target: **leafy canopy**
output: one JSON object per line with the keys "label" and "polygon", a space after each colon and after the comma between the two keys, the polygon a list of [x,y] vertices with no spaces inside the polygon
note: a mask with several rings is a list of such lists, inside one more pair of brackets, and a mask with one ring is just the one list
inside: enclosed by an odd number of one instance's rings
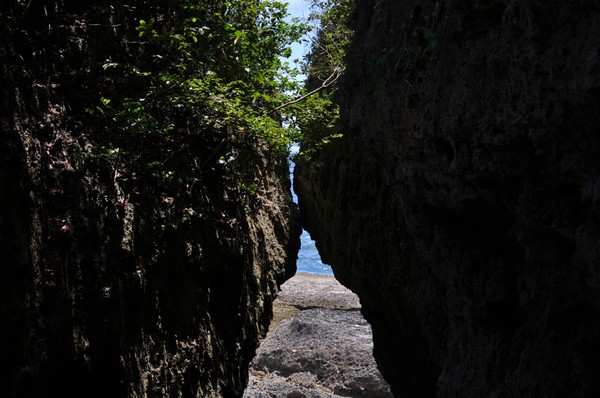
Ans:
{"label": "leafy canopy", "polygon": [[[97,107],[91,111],[106,123],[106,142],[111,154],[121,147],[136,148],[136,159],[156,166],[193,137],[212,137],[220,133],[249,135],[262,138],[275,150],[286,151],[292,141],[326,142],[333,135],[321,132],[321,137],[315,138],[303,131],[328,130],[336,124],[339,112],[332,102],[336,82],[343,71],[345,53],[351,34],[347,24],[351,11],[351,0],[313,0],[313,11],[308,21],[287,20],[286,3],[269,0],[190,1],[186,0],[151,8],[151,15],[139,15],[149,10],[146,6],[124,5],[135,22],[126,41],[131,56],[120,59],[107,59],[103,65],[106,76],[114,83],[105,90]],[[313,23],[321,24],[310,52],[301,69],[286,60],[291,54],[291,46],[309,32]],[[302,72],[309,76],[306,86],[299,78]]]}
{"label": "leafy canopy", "polygon": [[[122,60],[107,60],[103,66],[106,74],[115,81],[114,85],[105,91],[94,113],[109,122],[113,147],[126,137],[138,136],[154,146],[173,141],[182,141],[186,136],[210,134],[225,130],[242,132],[262,137],[275,149],[285,149],[291,134],[283,127],[286,115],[275,110],[299,90],[297,75],[301,72],[279,58],[291,55],[290,45],[301,38],[308,29],[308,25],[299,21],[286,22],[286,4],[277,1],[241,0],[199,2],[190,0],[168,5],[151,15],[138,17],[133,36],[127,40],[135,49],[135,56]],[[132,13],[138,14],[137,8],[132,7]]]}
{"label": "leafy canopy", "polygon": [[318,27],[309,52],[306,57],[303,66],[303,71],[307,77],[306,84],[304,89],[306,98],[305,102],[297,105],[296,112],[297,124],[301,134],[301,150],[297,160],[311,160],[316,151],[334,139],[342,137],[339,121],[339,107],[335,101],[338,85],[338,80],[345,70],[347,51],[353,36],[353,29],[351,25],[354,8],[354,0],[311,0],[311,7],[312,11],[309,18]]}

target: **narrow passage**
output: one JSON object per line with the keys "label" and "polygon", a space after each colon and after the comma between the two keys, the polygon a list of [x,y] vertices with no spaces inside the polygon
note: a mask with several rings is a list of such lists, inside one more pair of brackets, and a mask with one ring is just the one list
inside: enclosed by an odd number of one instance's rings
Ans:
{"label": "narrow passage", "polygon": [[263,341],[251,366],[250,380],[243,398],[309,397],[314,398],[337,397],[359,397],[382,398],[392,397],[388,386],[377,369],[372,354],[372,339],[371,328],[361,315],[358,297],[339,283],[334,277],[304,273],[299,273],[281,286],[281,291],[274,303],[274,316],[267,336]]}

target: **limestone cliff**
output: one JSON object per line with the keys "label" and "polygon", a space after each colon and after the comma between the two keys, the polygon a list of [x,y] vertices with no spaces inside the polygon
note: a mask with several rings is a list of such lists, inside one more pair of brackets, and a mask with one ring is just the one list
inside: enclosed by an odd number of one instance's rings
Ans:
{"label": "limestone cliff", "polygon": [[600,318],[599,230],[600,126],[600,8],[596,2],[488,1],[387,1],[358,0],[357,31],[341,92],[345,137],[323,150],[319,161],[295,168],[303,222],[339,280],[360,295],[364,315],[373,327],[376,360],[396,397],[569,396],[595,396],[600,394],[599,378]]}
{"label": "limestone cliff", "polygon": [[[197,136],[172,153],[158,171],[133,171],[116,151],[100,154],[87,109],[98,101],[102,61],[131,49],[123,44],[123,9],[106,2],[30,1],[0,4],[0,135],[0,358],[0,397],[234,397],[242,395],[247,379],[247,368],[261,335],[265,335],[278,285],[294,273],[300,232],[291,198],[287,159],[269,152],[260,140],[235,135],[229,130],[215,131],[209,137]],[[246,181],[254,183],[252,191],[243,187]],[[133,153],[135,146],[121,148]]]}

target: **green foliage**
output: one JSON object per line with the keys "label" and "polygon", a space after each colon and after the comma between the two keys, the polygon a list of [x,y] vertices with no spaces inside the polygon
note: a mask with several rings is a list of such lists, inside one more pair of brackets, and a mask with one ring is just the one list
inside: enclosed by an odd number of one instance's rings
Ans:
{"label": "green foliage", "polygon": [[241,191],[245,194],[251,196],[256,196],[258,192],[259,188],[258,184],[254,183],[246,183],[242,182],[240,186]]}
{"label": "green foliage", "polygon": [[[345,57],[352,34],[350,23],[353,7],[353,0],[312,0],[312,12],[308,21],[286,21],[287,12],[285,3],[269,0],[186,1],[165,3],[150,7],[142,0],[129,0],[140,2],[140,7],[130,4],[123,7],[129,18],[124,41],[129,56],[105,60],[101,67],[108,84],[90,113],[98,119],[99,139],[97,158],[126,160],[134,168],[144,168],[160,174],[176,153],[186,146],[201,142],[204,159],[218,160],[224,153],[223,143],[255,137],[265,140],[272,150],[287,151],[291,142],[302,142],[302,157],[309,159],[322,145],[342,136],[338,126],[339,110],[334,101],[338,79],[345,69]],[[298,68],[285,59],[291,55],[290,46],[310,31],[313,23],[319,26],[309,54]],[[255,188],[247,183],[242,191],[252,194]],[[301,73],[308,76],[306,83],[300,80]],[[128,151],[112,151],[126,147]]]}
{"label": "green foliage", "polygon": [[341,130],[339,126],[339,107],[335,101],[339,78],[345,70],[347,51],[353,35],[353,30],[351,24],[355,3],[351,0],[312,0],[312,11],[310,15],[310,20],[317,23],[318,28],[310,50],[305,59],[303,70],[307,77],[304,93],[306,97],[300,105],[295,104],[295,110],[296,123],[300,132],[301,150],[296,159],[302,161],[310,161],[318,150],[333,140],[342,137]]}
{"label": "green foliage", "polygon": [[[300,71],[283,62],[279,55],[290,55],[290,44],[299,40],[308,29],[308,24],[297,21],[286,23],[286,5],[278,1],[241,0],[198,2],[189,0],[170,4],[155,10],[155,15],[139,16],[131,38],[127,42],[136,44],[135,56],[125,60],[106,59],[102,70],[116,83],[103,93],[98,105],[90,111],[106,125],[108,146],[136,145],[138,161],[153,164],[163,161],[175,150],[195,136],[243,133],[265,139],[274,150],[286,150],[291,140],[290,133],[295,130],[283,128],[283,121],[291,116],[278,111],[277,107],[290,100],[300,89],[297,77]],[[132,15],[138,12],[136,7],[130,7]]]}
{"label": "green foliage", "polygon": [[312,0],[310,20],[316,22],[318,29],[312,45],[304,63],[304,71],[310,80],[325,81],[328,77],[345,69],[347,49],[353,35],[353,30],[350,23],[354,8],[354,0]]}

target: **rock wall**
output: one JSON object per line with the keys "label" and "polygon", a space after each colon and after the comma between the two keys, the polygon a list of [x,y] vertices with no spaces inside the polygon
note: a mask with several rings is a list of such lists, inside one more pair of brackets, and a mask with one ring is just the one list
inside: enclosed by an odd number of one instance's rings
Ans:
{"label": "rock wall", "polygon": [[[98,101],[102,62],[123,47],[119,10],[106,2],[81,3],[31,0],[28,4],[7,2],[0,4],[0,102],[1,141],[0,160],[0,397],[88,396],[93,397],[241,397],[248,377],[248,367],[260,337],[266,333],[278,285],[294,273],[300,231],[291,197],[288,166],[285,157],[270,153],[260,141],[232,135],[230,131],[214,132],[213,141],[196,138],[168,157],[171,179],[147,173],[133,173],[118,156],[98,157],[86,108]],[[251,192],[243,189],[242,181],[255,181],[256,189]],[[226,154],[236,160],[218,162]]]}
{"label": "rock wall", "polygon": [[318,161],[296,167],[296,185],[304,224],[316,241],[324,260],[332,264],[336,277],[359,295],[365,317],[373,327],[376,360],[396,397],[567,396],[594,396],[600,394],[600,359],[594,354],[600,347],[600,276],[599,272],[600,138],[596,131],[600,121],[599,5],[592,1],[547,3],[539,1],[387,1],[359,0],[357,4],[356,34],[341,92],[345,136],[322,151]]}

